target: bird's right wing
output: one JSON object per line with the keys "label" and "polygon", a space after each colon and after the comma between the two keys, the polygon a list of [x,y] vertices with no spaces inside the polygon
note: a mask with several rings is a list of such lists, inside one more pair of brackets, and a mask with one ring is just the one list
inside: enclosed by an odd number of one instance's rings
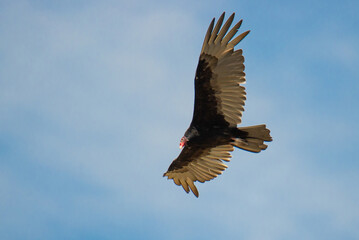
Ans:
{"label": "bird's right wing", "polygon": [[196,181],[202,182],[209,181],[221,174],[228,167],[221,161],[230,161],[231,156],[230,152],[232,152],[234,148],[231,144],[224,144],[220,145],[211,147],[187,146],[183,149],[178,158],[173,161],[168,170],[164,175],[173,180],[176,185],[182,185],[183,189],[188,193],[191,189],[195,196],[198,197],[199,195],[198,191],[194,183]]}

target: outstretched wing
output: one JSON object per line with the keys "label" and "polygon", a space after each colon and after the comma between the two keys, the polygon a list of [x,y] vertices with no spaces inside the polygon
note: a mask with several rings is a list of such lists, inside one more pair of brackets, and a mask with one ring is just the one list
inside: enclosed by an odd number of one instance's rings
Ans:
{"label": "outstretched wing", "polygon": [[201,146],[197,145],[193,146],[187,146],[183,149],[178,158],[173,161],[168,170],[164,175],[173,180],[176,185],[182,185],[183,189],[188,193],[191,189],[195,196],[198,197],[199,195],[198,191],[194,183],[196,181],[202,182],[208,181],[216,177],[221,174],[228,167],[221,161],[230,161],[231,156],[230,152],[234,149],[232,145],[228,144],[224,144],[210,147],[208,146]]}
{"label": "outstretched wing", "polygon": [[195,80],[195,101],[194,112],[192,121],[192,125],[199,126],[226,126],[235,127],[241,122],[241,118],[244,107],[246,96],[245,88],[239,85],[245,83],[244,60],[241,49],[234,51],[234,47],[250,32],[247,31],[232,39],[237,32],[242,22],[242,20],[235,24],[231,30],[227,33],[231,25],[234,18],[234,12],[221,28],[225,13],[223,12],[214,28],[214,18],[207,31],[201,52],[199,62],[197,68]]}

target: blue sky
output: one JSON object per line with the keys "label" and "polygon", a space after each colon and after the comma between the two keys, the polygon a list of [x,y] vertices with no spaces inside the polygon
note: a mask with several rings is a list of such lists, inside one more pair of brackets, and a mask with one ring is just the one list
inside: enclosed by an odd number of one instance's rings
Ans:
{"label": "blue sky", "polygon": [[[359,88],[359,21],[357,1],[248,1],[125,1],[1,1],[0,6],[0,239],[247,239],[251,240],[282,239],[359,239],[359,165],[357,152]],[[247,79],[247,100],[242,125],[268,124],[274,138],[267,150],[259,154],[236,150],[227,170],[213,181],[198,185],[200,198],[195,198],[161,176],[179,153],[178,144],[192,117],[193,103],[193,78],[204,35],[212,18],[218,18],[223,11],[236,13],[236,20],[243,18],[242,30],[252,31],[238,46],[244,50]]]}

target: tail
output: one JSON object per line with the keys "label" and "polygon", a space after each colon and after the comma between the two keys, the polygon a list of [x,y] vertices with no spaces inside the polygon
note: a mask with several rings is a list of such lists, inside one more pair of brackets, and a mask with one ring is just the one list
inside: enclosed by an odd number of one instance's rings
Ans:
{"label": "tail", "polygon": [[262,124],[263,125],[259,125],[247,127],[241,127],[237,129],[242,133],[239,135],[246,136],[243,138],[244,137],[238,138],[233,138],[233,142],[232,145],[247,151],[259,153],[262,150],[266,150],[267,146],[264,142],[272,141],[272,137],[270,135],[270,130],[266,128],[266,125]]}

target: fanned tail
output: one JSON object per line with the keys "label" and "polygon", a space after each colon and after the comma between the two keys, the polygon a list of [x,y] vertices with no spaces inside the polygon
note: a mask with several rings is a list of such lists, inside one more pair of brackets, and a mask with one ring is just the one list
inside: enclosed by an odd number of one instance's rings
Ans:
{"label": "fanned tail", "polygon": [[241,127],[237,129],[241,131],[242,132],[244,132],[245,138],[233,138],[232,141],[233,139],[232,145],[236,147],[240,148],[244,150],[257,153],[267,148],[267,145],[263,143],[266,142],[272,141],[272,137],[270,135],[270,130],[265,127],[267,126],[263,124],[261,125],[252,126],[246,127]]}

